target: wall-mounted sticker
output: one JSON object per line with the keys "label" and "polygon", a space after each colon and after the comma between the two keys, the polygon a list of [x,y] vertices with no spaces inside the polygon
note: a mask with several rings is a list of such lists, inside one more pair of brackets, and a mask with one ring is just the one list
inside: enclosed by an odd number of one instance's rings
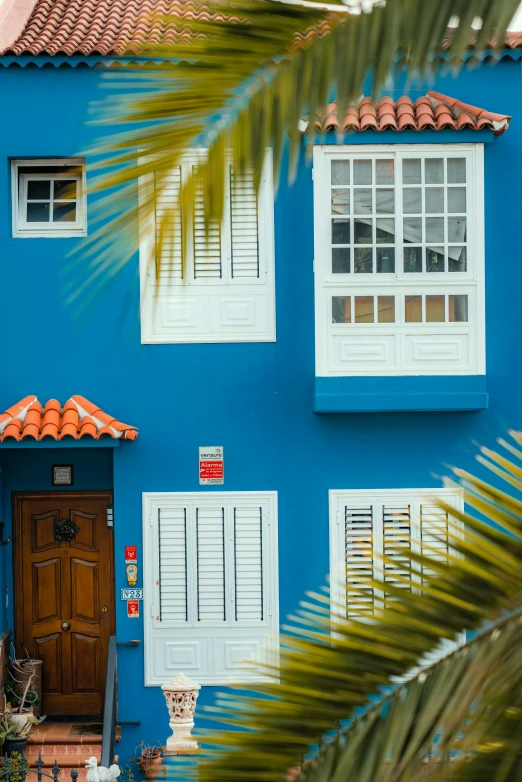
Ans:
{"label": "wall-mounted sticker", "polygon": [[52,486],[73,486],[73,465],[52,465]]}
{"label": "wall-mounted sticker", "polygon": [[201,446],[199,449],[199,485],[219,485],[224,484],[224,451],[223,447],[217,446]]}
{"label": "wall-mounted sticker", "polygon": [[121,600],[143,600],[143,588],[121,588]]}
{"label": "wall-mounted sticker", "polygon": [[125,546],[125,562],[130,563],[137,564],[137,546]]}
{"label": "wall-mounted sticker", "polygon": [[139,618],[139,600],[127,600],[127,614],[128,618]]}
{"label": "wall-mounted sticker", "polygon": [[133,587],[136,585],[138,576],[138,567],[133,564],[129,564],[126,568],[126,574],[129,585]]}

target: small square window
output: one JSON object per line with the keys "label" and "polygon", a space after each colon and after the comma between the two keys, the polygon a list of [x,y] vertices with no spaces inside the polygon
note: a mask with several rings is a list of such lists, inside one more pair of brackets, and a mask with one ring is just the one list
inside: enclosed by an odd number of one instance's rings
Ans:
{"label": "small square window", "polygon": [[71,159],[43,159],[39,160],[12,160],[13,222],[13,237],[63,237],[82,236],[86,234],[85,163],[81,160]]}

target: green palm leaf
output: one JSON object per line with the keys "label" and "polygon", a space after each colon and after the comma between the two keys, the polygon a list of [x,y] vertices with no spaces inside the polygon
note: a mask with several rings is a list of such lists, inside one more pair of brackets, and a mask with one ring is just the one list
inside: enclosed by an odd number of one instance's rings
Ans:
{"label": "green palm leaf", "polygon": [[[391,0],[374,4],[370,12],[348,13],[361,5],[331,5],[327,11],[305,4],[292,4],[269,0],[216,0],[209,9],[223,16],[222,21],[184,20],[188,42],[142,51],[151,61],[138,70],[119,69],[107,74],[111,95],[97,110],[100,122],[117,130],[96,148],[98,176],[92,181],[92,191],[105,194],[93,204],[91,224],[95,228],[83,249],[91,259],[89,282],[98,283],[121,269],[136,251],[140,221],[153,211],[157,195],[163,190],[162,179],[188,148],[197,143],[208,148],[208,159],[197,168],[204,194],[205,224],[222,219],[225,172],[229,154],[238,173],[253,172],[254,182],[259,184],[266,147],[272,147],[275,182],[280,172],[282,150],[289,143],[290,177],[295,170],[302,146],[300,119],[307,114],[313,117],[335,94],[341,114],[351,100],[359,96],[370,73],[373,93],[380,90],[394,67],[412,74],[432,71],[452,17],[461,19],[450,48],[453,68],[458,68],[471,37],[476,37],[476,48],[483,51],[495,35],[501,47],[504,33],[518,5],[518,0]],[[193,210],[194,181],[190,178],[182,184],[180,199],[184,222],[188,226]],[[154,171],[156,175],[156,188],[142,187],[138,206],[136,182]],[[158,237],[157,253],[174,215],[166,212]],[[483,21],[478,38],[470,26],[476,16]],[[312,142],[316,128],[309,122],[308,141]],[[75,280],[71,299],[81,293]]]}
{"label": "green palm leaf", "polygon": [[[407,782],[423,778],[424,771],[437,778],[464,779],[470,768],[489,764],[491,752],[496,751],[498,782],[506,781],[519,761],[516,729],[522,690],[522,501],[462,471],[456,471],[465,487],[468,506],[476,511],[476,515],[445,509],[465,525],[465,534],[456,524],[451,531],[452,552],[445,562],[403,551],[423,572],[422,588],[404,578],[400,586],[387,585],[387,605],[376,610],[371,621],[345,617],[345,606],[330,606],[327,596],[316,595],[303,604],[284,643],[278,680],[258,687],[254,695],[223,694],[213,713],[226,727],[204,738],[211,749],[207,761],[200,768],[200,780],[281,780],[319,745],[319,755],[302,770],[300,778],[312,782],[340,782],[347,779]],[[449,656],[427,667],[427,657],[443,640],[457,637],[460,629],[476,630],[488,624],[487,630]],[[502,462],[508,484],[518,480],[519,464]],[[487,464],[495,468],[503,455],[488,452]],[[340,723],[350,724],[336,736]],[[397,677],[409,679],[397,686]],[[505,729],[502,743],[497,736]],[[491,751],[480,750],[484,743]]]}

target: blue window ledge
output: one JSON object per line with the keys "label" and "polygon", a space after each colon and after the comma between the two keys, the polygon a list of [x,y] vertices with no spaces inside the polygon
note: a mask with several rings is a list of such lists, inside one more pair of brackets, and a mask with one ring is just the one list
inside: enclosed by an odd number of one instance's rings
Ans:
{"label": "blue window ledge", "polygon": [[476,411],[488,408],[488,395],[486,391],[486,375],[478,376],[404,376],[340,377],[315,377],[314,413],[340,413],[410,411]]}

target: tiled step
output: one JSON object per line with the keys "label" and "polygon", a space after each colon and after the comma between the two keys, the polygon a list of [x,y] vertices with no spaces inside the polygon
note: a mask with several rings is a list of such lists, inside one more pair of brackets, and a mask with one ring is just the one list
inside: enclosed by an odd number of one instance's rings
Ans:
{"label": "tiled step", "polygon": [[85,778],[85,762],[91,755],[101,760],[102,727],[99,723],[93,724],[51,723],[45,722],[33,729],[29,737],[26,749],[26,757],[32,768],[41,754],[46,770],[54,765],[55,761],[62,770],[69,770],[66,775],[70,779],[70,769],[75,768],[79,771],[79,778]]}
{"label": "tiled step", "polygon": [[31,766],[33,766],[41,753],[45,768],[53,765],[56,760],[58,766],[65,768],[83,768],[87,759],[92,756],[96,757],[100,762],[101,756],[101,744],[68,744],[63,742],[54,744],[48,743],[42,744],[28,743],[26,749],[26,757]]}

